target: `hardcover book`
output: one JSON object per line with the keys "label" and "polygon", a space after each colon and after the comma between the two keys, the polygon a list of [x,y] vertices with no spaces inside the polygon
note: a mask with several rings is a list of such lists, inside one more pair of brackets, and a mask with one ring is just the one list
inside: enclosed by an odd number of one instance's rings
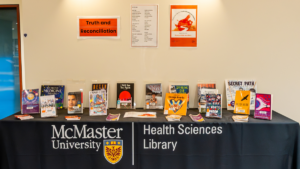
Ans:
{"label": "hardcover book", "polygon": [[56,105],[55,100],[56,100],[54,95],[51,95],[47,96],[42,96],[40,97],[41,109],[41,116],[42,118],[47,117],[55,117],[57,116],[56,109]]}
{"label": "hardcover book", "polygon": [[35,114],[39,113],[40,108],[39,107],[39,89],[30,89],[28,90],[23,90],[22,93],[22,114]]}
{"label": "hardcover book", "polygon": [[250,91],[236,91],[235,99],[234,112],[234,113],[239,114],[251,115],[250,114]]}
{"label": "hardcover book", "polygon": [[96,90],[94,91],[90,91],[89,94],[89,100],[90,98],[89,105],[89,112],[90,116],[103,115],[107,115],[107,106],[106,91],[104,90]]}
{"label": "hardcover book", "polygon": [[221,108],[222,103],[222,99],[221,94],[206,94],[206,109],[207,109],[206,113],[206,117],[211,118],[222,118],[222,106]]}
{"label": "hardcover book", "polygon": [[258,93],[256,94],[255,109],[254,114],[254,118],[261,119],[272,120],[272,109],[273,95],[271,94],[264,94]]}
{"label": "hardcover book", "polygon": [[166,114],[173,115],[171,114],[177,115],[181,115],[185,116],[187,112],[187,108],[188,96],[187,94],[167,93],[166,92],[165,103],[164,110],[164,114]]}
{"label": "hardcover book", "polygon": [[79,91],[77,92],[69,92],[68,95],[68,114],[83,114],[83,92]]}
{"label": "hardcover book", "polygon": [[162,97],[162,87],[161,83],[157,84],[146,84],[146,96],[145,105],[145,109],[161,109],[163,108]]}
{"label": "hardcover book", "polygon": [[[206,94],[210,94],[209,93],[203,94],[201,94],[201,90],[204,89],[216,89],[216,83],[198,83],[197,85],[198,101],[198,109],[200,113],[205,113],[206,111],[206,104],[204,108],[203,109],[203,105],[201,110],[201,99],[205,99],[206,98]],[[218,94],[216,93],[210,93],[213,94]]]}
{"label": "hardcover book", "polygon": [[62,109],[63,107],[64,98],[64,94],[65,86],[63,85],[42,85],[41,88],[41,96],[55,95],[53,96],[55,96],[55,100],[56,108],[58,109]]}
{"label": "hardcover book", "polygon": [[107,110],[108,108],[108,102],[109,98],[108,100],[109,92],[108,94],[109,88],[109,84],[107,83],[100,83],[98,84],[92,84],[92,91],[99,90],[104,90],[106,93],[106,100]]}
{"label": "hardcover book", "polygon": [[201,91],[200,106],[200,113],[206,113],[206,94],[218,94],[218,89],[202,89]]}
{"label": "hardcover book", "polygon": [[117,86],[117,108],[120,109],[130,109],[134,108],[134,83],[118,83]]}
{"label": "hardcover book", "polygon": [[187,94],[188,99],[187,102],[187,109],[189,109],[189,85],[170,85],[169,88],[169,93],[176,93],[183,94]]}

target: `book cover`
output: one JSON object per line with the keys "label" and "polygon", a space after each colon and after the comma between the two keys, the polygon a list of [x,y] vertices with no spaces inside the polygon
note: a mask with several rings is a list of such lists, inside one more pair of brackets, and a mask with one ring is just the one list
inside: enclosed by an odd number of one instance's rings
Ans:
{"label": "book cover", "polygon": [[273,95],[269,94],[262,94],[258,93],[256,94],[255,109],[254,114],[254,118],[261,119],[273,120],[272,119],[272,105]]}
{"label": "book cover", "polygon": [[[198,83],[197,85],[198,101],[198,109],[200,113],[205,113],[206,111],[206,104],[204,108],[203,106],[205,105],[203,103],[202,106],[203,105],[201,110],[201,100],[201,99],[205,99],[206,101],[206,94],[210,94],[208,93],[205,93],[201,94],[201,90],[204,89],[216,89],[216,83]],[[218,94],[216,93],[209,93],[211,94]]]}
{"label": "book cover", "polygon": [[107,115],[107,106],[106,91],[104,90],[94,90],[89,92],[89,100],[90,98],[89,105],[89,112],[90,116],[101,115]]}
{"label": "book cover", "polygon": [[202,89],[201,91],[200,106],[200,111],[198,112],[202,113],[206,113],[206,94],[218,94],[218,89]]}
{"label": "book cover", "polygon": [[39,113],[40,108],[39,107],[39,89],[30,89],[28,90],[23,90],[22,93],[22,114],[35,114]]}
{"label": "book cover", "polygon": [[241,90],[245,91],[249,91],[251,92],[250,97],[250,110],[254,110],[255,108],[255,96],[257,89],[257,82],[254,80],[225,80],[226,89],[227,109],[228,110],[234,110],[235,97],[236,91]]}
{"label": "book cover", "polygon": [[174,93],[187,94],[188,99],[187,102],[187,109],[189,109],[189,85],[170,85],[169,88],[169,93]]}
{"label": "book cover", "polygon": [[168,114],[172,115],[173,114],[177,115],[181,115],[185,116],[187,112],[187,108],[188,96],[187,94],[167,93],[166,92],[165,103],[164,110],[164,114]]}
{"label": "book cover", "polygon": [[56,100],[54,95],[50,95],[48,96],[42,96],[40,97],[41,109],[41,115],[42,119],[44,117],[55,117],[56,115],[56,102],[55,102]]}
{"label": "book cover", "polygon": [[119,121],[120,114],[109,114],[106,119],[106,121]]}
{"label": "book cover", "polygon": [[77,92],[69,92],[68,95],[68,114],[75,114],[77,113],[82,114],[83,112],[83,92],[79,91]]}
{"label": "book cover", "polygon": [[148,109],[161,109],[163,108],[162,97],[162,87],[161,83],[157,84],[146,84],[146,93],[145,108]]}
{"label": "book cover", "polygon": [[206,117],[213,118],[222,118],[222,99],[221,94],[206,94],[206,101],[207,99],[206,105],[206,109],[207,109],[206,113]]}
{"label": "book cover", "polygon": [[189,114],[191,115],[189,115],[192,120],[192,121],[197,122],[203,122],[204,120],[204,119],[201,114],[195,115]]}
{"label": "book cover", "polygon": [[120,109],[130,109],[134,108],[134,83],[117,83],[117,108]]}
{"label": "book cover", "polygon": [[250,91],[236,91],[235,99],[234,112],[234,113],[239,114],[251,115],[250,114]]}
{"label": "book cover", "polygon": [[100,83],[98,84],[92,84],[92,91],[99,90],[105,90],[106,94],[106,100],[107,110],[108,108],[108,103],[109,97],[108,99],[109,93],[108,94],[109,90],[109,84],[107,83]]}
{"label": "book cover", "polygon": [[42,85],[41,88],[41,96],[43,96],[54,95],[55,97],[56,108],[58,109],[62,109],[63,108],[64,96],[65,86],[63,85]]}

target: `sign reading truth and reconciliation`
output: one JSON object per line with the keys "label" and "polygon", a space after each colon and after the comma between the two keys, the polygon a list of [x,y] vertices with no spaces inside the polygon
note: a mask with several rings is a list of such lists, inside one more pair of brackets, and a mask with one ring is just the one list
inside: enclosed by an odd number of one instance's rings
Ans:
{"label": "sign reading truth and reconciliation", "polygon": [[78,33],[77,38],[80,39],[96,39],[100,38],[109,39],[119,39],[120,37],[120,17],[116,16],[88,16],[84,17],[78,17]]}

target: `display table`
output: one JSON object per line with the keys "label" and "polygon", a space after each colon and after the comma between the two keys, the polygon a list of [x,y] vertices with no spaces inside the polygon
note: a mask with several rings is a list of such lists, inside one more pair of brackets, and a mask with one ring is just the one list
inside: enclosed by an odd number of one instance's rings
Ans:
{"label": "display table", "polygon": [[[80,121],[66,121],[67,110],[59,110],[57,118],[41,118],[40,114],[34,115],[34,120],[19,121],[12,115],[0,121],[1,165],[3,169],[94,169],[105,168],[128,169],[133,168],[154,169],[192,169],[196,168],[207,169],[294,169],[299,168],[299,123],[273,111],[273,121],[254,119],[252,114],[248,123],[235,123],[232,119],[232,111],[223,110],[223,119],[209,119],[205,118],[205,122],[199,123],[193,122],[189,116],[182,117],[181,122],[167,122],[162,110],[150,110],[158,113],[156,119],[122,118],[127,110],[120,110],[110,109],[107,113],[122,113],[118,122],[109,122],[105,121],[106,116],[89,116],[86,108]],[[109,146],[104,145],[104,141],[114,139],[118,145],[121,141],[121,150],[118,155],[112,151],[108,154],[104,151]],[[188,114],[197,114],[197,110],[188,110]],[[115,160],[118,162],[110,162],[106,159]],[[137,109],[133,111],[145,111]]]}

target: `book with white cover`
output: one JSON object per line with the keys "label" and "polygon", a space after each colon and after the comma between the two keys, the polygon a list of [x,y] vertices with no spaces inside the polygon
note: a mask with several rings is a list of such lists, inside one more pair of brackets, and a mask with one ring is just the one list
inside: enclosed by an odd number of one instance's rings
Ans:
{"label": "book with white cover", "polygon": [[40,96],[41,117],[43,118],[48,117],[56,117],[57,115],[56,108],[55,95],[49,95],[47,96]]}
{"label": "book with white cover", "polygon": [[106,91],[104,90],[94,90],[89,92],[89,115],[92,116],[103,115],[107,115],[107,106]]}

